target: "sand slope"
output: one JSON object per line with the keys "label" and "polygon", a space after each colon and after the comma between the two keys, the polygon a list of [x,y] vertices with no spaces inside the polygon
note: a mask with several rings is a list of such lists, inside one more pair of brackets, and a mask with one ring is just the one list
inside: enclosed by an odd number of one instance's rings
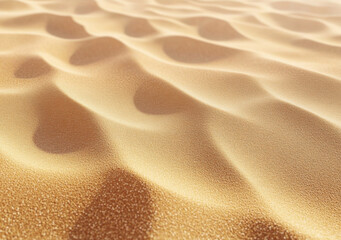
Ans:
{"label": "sand slope", "polygon": [[336,0],[312,1],[292,0],[74,0],[0,0],[0,239],[324,239],[341,239],[341,3]]}

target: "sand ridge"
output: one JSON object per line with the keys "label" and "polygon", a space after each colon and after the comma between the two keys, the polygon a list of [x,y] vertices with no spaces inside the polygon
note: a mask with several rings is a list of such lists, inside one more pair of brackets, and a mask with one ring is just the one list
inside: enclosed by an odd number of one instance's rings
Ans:
{"label": "sand ridge", "polygon": [[300,0],[94,0],[0,0],[0,239],[322,239],[341,239],[341,5],[337,0],[304,1]]}

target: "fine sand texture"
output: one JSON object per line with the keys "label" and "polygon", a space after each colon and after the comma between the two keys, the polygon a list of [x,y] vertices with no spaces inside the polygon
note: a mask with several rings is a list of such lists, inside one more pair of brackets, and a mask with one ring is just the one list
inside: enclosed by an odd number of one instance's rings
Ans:
{"label": "fine sand texture", "polygon": [[341,0],[28,0],[0,0],[0,239],[54,240],[199,239],[240,239],[244,240],[285,239],[341,240]]}

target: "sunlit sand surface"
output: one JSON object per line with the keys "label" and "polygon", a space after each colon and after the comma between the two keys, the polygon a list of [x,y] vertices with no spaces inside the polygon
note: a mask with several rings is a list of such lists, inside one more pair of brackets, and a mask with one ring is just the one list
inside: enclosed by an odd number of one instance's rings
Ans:
{"label": "sunlit sand surface", "polygon": [[341,240],[341,2],[337,0],[230,0],[0,0],[0,239],[256,239],[306,239]]}

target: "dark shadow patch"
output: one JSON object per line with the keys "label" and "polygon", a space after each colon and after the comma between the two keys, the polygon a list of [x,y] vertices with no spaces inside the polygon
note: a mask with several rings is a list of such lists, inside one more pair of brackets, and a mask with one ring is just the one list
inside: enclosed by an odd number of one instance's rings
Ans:
{"label": "dark shadow patch", "polygon": [[302,239],[297,236],[297,235],[276,223],[272,221],[260,218],[251,218],[246,221],[245,235],[244,233],[245,238],[241,238],[243,239],[263,239],[280,240],[284,239],[291,240],[295,240]]}
{"label": "dark shadow patch", "polygon": [[74,152],[85,148],[94,149],[100,142],[99,130],[96,124],[93,120],[89,112],[81,106],[66,96],[56,90],[52,91],[48,91],[39,96],[38,110],[39,112],[39,124],[33,137],[33,140],[37,147],[46,152],[57,154]]}
{"label": "dark shadow patch", "polygon": [[48,73],[52,70],[50,65],[47,63],[42,59],[38,57],[31,57],[22,63],[14,73],[15,78],[35,78],[43,75]]}
{"label": "dark shadow patch", "polygon": [[236,39],[243,39],[244,37],[233,27],[227,22],[222,20],[208,17],[196,17],[194,18],[186,19],[185,22],[186,23],[197,26],[199,35],[206,39],[218,41],[222,41]]}
{"label": "dark shadow patch", "polygon": [[69,16],[56,16],[52,15],[48,17],[46,28],[46,31],[53,35],[61,38],[72,39],[83,38],[89,36],[89,35],[86,31],[83,26],[77,23]]}
{"label": "dark shadow patch", "polygon": [[124,52],[125,48],[124,44],[117,40],[112,38],[106,37],[101,37],[103,38],[98,38],[87,41],[80,47],[74,52],[70,59],[70,63],[74,65],[85,65],[97,62],[110,57],[116,56]]}
{"label": "dark shadow patch", "polygon": [[99,10],[101,10],[100,9],[95,1],[91,1],[82,0],[79,5],[75,8],[75,13],[80,14],[87,14],[95,12]]}
{"label": "dark shadow patch", "polygon": [[170,114],[182,111],[188,108],[192,105],[191,99],[179,90],[167,83],[160,79],[154,78],[156,79],[151,79],[140,86],[136,92],[134,96],[134,103],[137,109],[144,113],[151,114]]}
{"label": "dark shadow patch", "polygon": [[82,239],[149,239],[149,233],[151,229],[151,222],[153,218],[153,213],[152,200],[147,185],[137,177],[125,170],[117,169],[111,171],[108,175],[102,187],[97,195],[90,205],[85,210],[72,229],[69,235],[69,240]]}
{"label": "dark shadow patch", "polygon": [[148,21],[149,20],[137,18],[134,18],[130,20],[129,21],[125,28],[125,32],[128,36],[135,37],[143,37],[151,35],[157,32],[154,29]]}
{"label": "dark shadow patch", "polygon": [[229,57],[237,53],[237,50],[227,48],[208,43],[193,39],[192,38],[176,36],[177,37],[168,37],[163,40],[163,49],[166,54],[171,58],[177,61],[187,63],[205,63],[217,60],[222,58]]}

